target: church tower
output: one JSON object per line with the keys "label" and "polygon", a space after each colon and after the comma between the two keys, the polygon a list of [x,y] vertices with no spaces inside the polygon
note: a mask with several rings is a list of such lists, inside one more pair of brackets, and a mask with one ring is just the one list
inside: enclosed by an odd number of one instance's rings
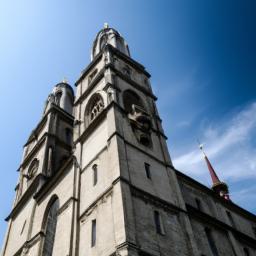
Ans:
{"label": "church tower", "polygon": [[186,208],[168,150],[165,136],[155,102],[157,98],[152,92],[149,74],[142,65],[131,58],[128,46],[123,37],[115,30],[106,25],[97,35],[92,47],[91,62],[76,83],[76,95],[74,100],[73,90],[65,81],[56,85],[47,100],[42,118],[24,146],[24,155],[19,169],[20,175],[19,182],[16,188],[16,197],[11,214],[7,217],[8,229],[2,253],[3,256],[23,255],[36,256],[71,256],[93,255],[97,256],[120,255],[124,256],[131,255],[199,255],[196,247],[190,222],[186,212]]}
{"label": "church tower", "polygon": [[77,93],[74,105],[75,122],[74,131],[75,158],[80,169],[80,181],[79,232],[77,239],[79,243],[79,255],[131,255],[194,255],[195,250],[190,228],[185,212],[185,205],[181,195],[166,143],[166,137],[162,128],[161,121],[155,104],[156,98],[152,91],[150,83],[150,76],[143,66],[131,58],[128,46],[123,37],[114,29],[105,26],[97,35],[93,45],[90,64],[84,71],[76,83]]}

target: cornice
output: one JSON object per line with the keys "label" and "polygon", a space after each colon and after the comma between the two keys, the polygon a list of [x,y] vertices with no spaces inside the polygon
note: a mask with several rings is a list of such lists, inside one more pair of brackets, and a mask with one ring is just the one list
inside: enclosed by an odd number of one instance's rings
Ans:
{"label": "cornice", "polygon": [[75,142],[74,140],[74,145],[75,145],[80,142],[84,142],[88,137],[96,128],[103,119],[105,119],[108,109],[111,104],[110,104],[105,108],[104,108],[88,126],[84,131],[79,137]]}
{"label": "cornice", "polygon": [[137,89],[142,92],[156,101],[157,99],[157,97],[150,91],[146,89],[136,82],[128,77],[129,76],[124,75],[121,71],[117,70],[115,66],[111,63],[106,65],[106,68],[110,68],[115,74],[123,80],[125,81]]}
{"label": "cornice", "polygon": [[95,56],[92,62],[90,62],[88,66],[83,70],[81,75],[77,81],[75,82],[75,86],[79,86],[78,85],[82,80],[93,68],[100,60],[102,56],[102,53],[104,52],[100,52],[97,56]]}
{"label": "cornice", "polygon": [[72,164],[73,164],[73,155],[71,155],[67,160],[61,167],[60,169],[56,171],[56,172],[53,176],[49,177],[39,190],[34,194],[33,198],[38,202],[45,196],[50,189],[56,185],[58,180],[59,180],[65,175],[68,173],[69,169],[68,167]]}
{"label": "cornice", "polygon": [[43,116],[36,127],[32,132],[30,136],[29,137],[28,141],[25,143],[23,147],[27,146],[30,142],[34,140],[34,138],[37,138],[38,136],[38,135],[43,128],[47,121],[47,118],[50,113],[54,113],[55,112],[60,113],[64,120],[66,120],[70,122],[70,124],[72,124],[74,119],[74,117],[64,110],[53,103],[52,103],[50,108]]}
{"label": "cornice", "polygon": [[107,44],[106,49],[108,49],[123,60],[130,64],[132,67],[138,70],[143,73],[149,78],[152,76],[146,71],[144,66],[130,57],[121,52],[116,48],[110,45],[108,45]]}
{"label": "cornice", "polygon": [[187,212],[188,210],[188,215],[196,219],[198,219],[202,222],[218,228],[219,229],[226,231],[227,230],[232,231],[233,234],[238,238],[248,243],[254,248],[256,248],[256,239],[253,238],[241,232],[235,228],[213,217],[212,216],[205,213],[188,204],[186,204]]}
{"label": "cornice", "polygon": [[21,197],[20,197],[10,213],[6,218],[5,220],[8,221],[12,218],[16,216],[23,207],[27,201],[31,198],[33,194],[36,190],[41,179],[43,179],[46,177],[41,173],[36,176],[31,184]]}
{"label": "cornice", "polygon": [[63,141],[59,139],[59,137],[54,134],[47,132],[45,132],[38,142],[37,142],[33,148],[24,159],[19,168],[18,169],[25,167],[27,163],[32,159],[35,154],[41,147],[44,141],[47,137],[51,137],[55,139],[58,144],[62,145],[65,149],[70,150],[71,150],[71,146],[66,143]]}
{"label": "cornice", "polygon": [[74,106],[76,106],[84,100],[84,98],[88,96],[93,89],[104,76],[104,74],[106,69],[104,66],[97,74],[96,76],[91,82],[88,87],[82,94],[74,103]]}
{"label": "cornice", "polygon": [[[89,125],[74,143],[75,144],[85,140],[95,129],[99,124],[106,116],[107,112],[110,108],[115,107],[122,113],[127,115],[127,113],[119,104],[114,101],[113,101],[100,113],[99,114],[94,121],[90,124]],[[157,135],[158,135],[162,136],[166,141],[168,139],[166,135],[160,131],[153,128],[152,127],[152,131]],[[116,133],[124,139],[125,138],[116,131],[116,132],[113,133]],[[109,140],[111,139],[111,135],[108,139]]]}
{"label": "cornice", "polygon": [[213,190],[209,188],[197,181],[172,167],[172,168],[175,172],[178,179],[178,180],[181,179],[185,181],[185,183],[186,183],[203,191],[207,194],[212,197],[221,204],[235,212],[236,212],[255,222],[256,222],[256,215],[255,215],[252,213],[237,205],[230,200],[226,200],[217,195]]}

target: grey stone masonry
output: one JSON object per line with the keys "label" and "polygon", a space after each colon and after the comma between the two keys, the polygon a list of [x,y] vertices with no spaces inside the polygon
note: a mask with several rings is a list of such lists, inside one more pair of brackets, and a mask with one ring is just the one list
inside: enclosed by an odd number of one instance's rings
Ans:
{"label": "grey stone masonry", "polygon": [[80,256],[84,255],[97,256],[168,256],[172,255],[183,256],[229,256],[256,255],[256,219],[254,215],[236,205],[221,198],[210,189],[176,170],[171,161],[162,124],[156,105],[157,99],[152,90],[150,82],[150,75],[143,66],[131,58],[128,46],[123,37],[115,30],[106,26],[99,32],[93,44],[92,53],[92,60],[75,83],[76,89],[75,97],[71,86],[64,81],[56,85],[46,102],[42,118],[37,126],[33,131],[24,147],[24,153],[19,170],[20,174],[13,207],[7,219],[8,226],[1,256]]}

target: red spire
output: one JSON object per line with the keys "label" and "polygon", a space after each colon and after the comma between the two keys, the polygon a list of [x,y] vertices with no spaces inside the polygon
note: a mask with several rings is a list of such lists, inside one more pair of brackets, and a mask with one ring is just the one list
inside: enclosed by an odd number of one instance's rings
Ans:
{"label": "red spire", "polygon": [[205,160],[207,164],[208,169],[210,173],[213,184],[213,185],[219,183],[221,183],[217,175],[210,162],[206,155],[204,155]]}
{"label": "red spire", "polygon": [[201,144],[200,143],[199,147],[203,153],[204,154],[204,158],[206,162],[207,166],[211,176],[212,182],[212,188],[215,192],[219,194],[219,196],[227,200],[230,200],[229,196],[229,192],[228,187],[226,183],[220,181],[217,175],[208,158],[204,152],[203,149],[203,145]]}

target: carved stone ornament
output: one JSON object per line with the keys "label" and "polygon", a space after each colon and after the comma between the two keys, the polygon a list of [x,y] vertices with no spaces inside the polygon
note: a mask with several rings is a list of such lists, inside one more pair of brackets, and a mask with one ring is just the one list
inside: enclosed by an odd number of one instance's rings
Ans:
{"label": "carved stone ornament", "polygon": [[132,112],[128,114],[128,117],[131,123],[133,130],[138,141],[142,144],[146,146],[151,146],[151,129],[152,125],[150,117],[146,111],[141,107],[137,105],[133,104],[132,107]]}

